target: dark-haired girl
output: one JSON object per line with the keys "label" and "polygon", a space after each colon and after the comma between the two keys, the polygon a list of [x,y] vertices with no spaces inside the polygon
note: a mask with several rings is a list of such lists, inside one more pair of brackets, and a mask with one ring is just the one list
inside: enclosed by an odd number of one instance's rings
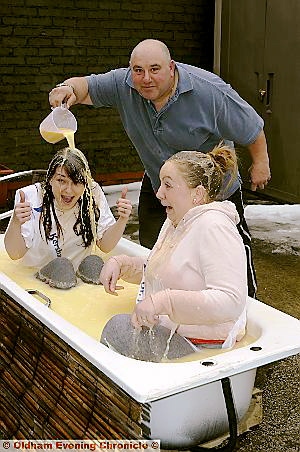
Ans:
{"label": "dark-haired girl", "polygon": [[116,221],[109,207],[104,194],[99,185],[92,179],[88,163],[83,153],[77,149],[64,148],[56,153],[49,165],[45,182],[31,185],[23,188],[16,193],[14,211],[5,234],[4,242],[6,250],[11,259],[22,259],[23,265],[39,267],[45,265],[56,257],[66,257],[70,259],[76,269],[84,257],[92,253],[95,246],[104,252],[108,252],[113,249],[123,234],[124,230],[132,209],[131,201],[126,198],[127,188],[123,189],[121,196],[117,202],[118,213],[119,219]]}

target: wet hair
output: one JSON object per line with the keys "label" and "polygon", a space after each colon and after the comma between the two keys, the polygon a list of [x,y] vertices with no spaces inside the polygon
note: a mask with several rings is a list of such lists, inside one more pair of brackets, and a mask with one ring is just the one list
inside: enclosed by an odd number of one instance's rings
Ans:
{"label": "wet hair", "polygon": [[221,188],[229,187],[237,176],[238,167],[235,153],[233,149],[224,145],[220,144],[207,153],[203,153],[198,151],[181,151],[171,156],[167,161],[175,163],[190,188],[195,188],[201,184],[205,189],[207,194],[207,202],[211,202],[215,200],[220,192]]}
{"label": "wet hair", "polygon": [[82,236],[83,244],[85,248],[91,245],[96,239],[96,225],[100,217],[100,212],[95,202],[92,192],[92,179],[88,163],[83,153],[79,150],[66,147],[55,154],[49,165],[47,172],[46,179],[42,186],[43,190],[42,212],[40,219],[40,228],[42,224],[45,234],[47,243],[50,239],[52,224],[52,213],[56,225],[58,238],[63,235],[62,228],[57,217],[54,205],[55,198],[50,183],[58,167],[62,167],[70,179],[76,184],[84,184],[84,190],[83,194],[78,201],[79,207],[79,214],[73,226],[74,233],[78,236]]}

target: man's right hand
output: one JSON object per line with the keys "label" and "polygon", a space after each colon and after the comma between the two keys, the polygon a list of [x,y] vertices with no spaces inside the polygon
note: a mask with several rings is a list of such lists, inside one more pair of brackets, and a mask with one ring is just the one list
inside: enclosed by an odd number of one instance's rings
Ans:
{"label": "man's right hand", "polygon": [[52,107],[58,107],[62,105],[63,104],[65,104],[68,108],[75,104],[77,100],[76,95],[74,89],[71,85],[67,85],[58,86],[52,89],[49,94],[49,102]]}
{"label": "man's right hand", "polygon": [[58,85],[50,91],[49,96],[49,103],[53,108],[61,106],[63,103],[68,108],[76,104],[80,104],[93,105],[89,95],[88,85],[86,77],[73,77],[66,80],[62,83]]}

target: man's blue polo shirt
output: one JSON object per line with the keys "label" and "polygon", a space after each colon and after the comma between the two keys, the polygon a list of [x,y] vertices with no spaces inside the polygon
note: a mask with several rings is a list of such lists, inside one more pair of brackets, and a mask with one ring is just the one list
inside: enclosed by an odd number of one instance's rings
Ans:
{"label": "man's blue polo shirt", "polygon": [[[209,151],[223,140],[233,147],[233,142],[246,146],[254,142],[264,125],[263,120],[249,104],[245,101],[227,84],[217,75],[196,67],[180,63],[176,63],[179,75],[178,85],[175,94],[161,110],[157,112],[151,101],[145,99],[134,89],[130,68],[121,68],[113,70],[107,73],[87,76],[90,97],[95,107],[114,107],[118,110],[125,130],[138,153],[155,191],[160,187],[159,171],[164,161],[179,150],[198,150],[204,152]],[[223,199],[228,198],[241,185],[238,178],[223,194]]]}

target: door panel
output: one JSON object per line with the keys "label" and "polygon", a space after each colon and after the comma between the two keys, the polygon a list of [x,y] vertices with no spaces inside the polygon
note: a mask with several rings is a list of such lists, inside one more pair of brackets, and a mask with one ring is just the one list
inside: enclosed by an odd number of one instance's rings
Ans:
{"label": "door panel", "polygon": [[[272,179],[268,186],[263,192],[278,199],[290,202],[300,202],[300,124],[298,125],[300,98],[300,30],[298,26],[300,19],[300,0],[227,0],[223,0],[222,5],[221,66],[221,76],[235,88],[243,98],[247,100],[264,119],[271,165]],[[245,187],[249,187],[247,171],[250,164],[250,159],[247,151],[243,149],[238,153],[240,160],[240,168]]]}
{"label": "door panel", "polygon": [[269,185],[275,190],[279,190],[284,199],[293,200],[293,195],[300,200],[300,31],[299,27],[300,15],[300,0],[268,0],[266,18],[265,75],[270,90],[268,94],[270,106],[266,105],[266,113],[265,118],[267,126],[267,132],[271,137],[269,149],[273,182]]}
{"label": "door panel", "polygon": [[222,0],[221,39],[221,75],[224,80],[231,84],[233,88],[237,90],[242,97],[248,100],[258,113],[262,115],[261,106],[257,95],[258,89],[262,88],[264,67],[265,13],[266,0]]}

